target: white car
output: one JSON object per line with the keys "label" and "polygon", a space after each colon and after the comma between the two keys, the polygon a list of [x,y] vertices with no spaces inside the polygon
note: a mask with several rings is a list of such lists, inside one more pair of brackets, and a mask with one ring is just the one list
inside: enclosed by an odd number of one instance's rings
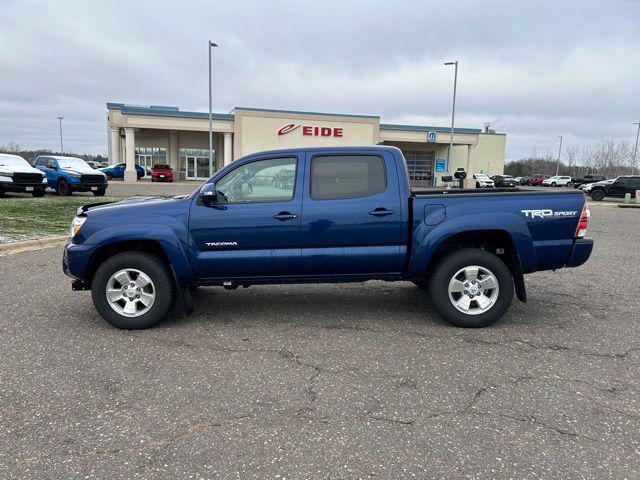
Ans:
{"label": "white car", "polygon": [[3,196],[5,192],[29,192],[35,197],[41,197],[45,195],[45,190],[47,186],[47,179],[45,174],[32,166],[22,157],[17,155],[0,153],[0,196]]}
{"label": "white car", "polygon": [[494,181],[486,175],[481,173],[474,173],[473,178],[476,182],[476,188],[492,188],[496,185],[494,185]]}
{"label": "white car", "polygon": [[551,187],[560,186],[572,187],[572,177],[568,176],[553,176],[544,180],[542,183],[543,186],[553,186]]}

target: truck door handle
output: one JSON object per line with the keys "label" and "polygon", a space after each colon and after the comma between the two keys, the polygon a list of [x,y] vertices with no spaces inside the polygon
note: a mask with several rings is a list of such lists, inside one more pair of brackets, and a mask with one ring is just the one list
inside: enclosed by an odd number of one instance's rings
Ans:
{"label": "truck door handle", "polygon": [[283,221],[294,219],[298,217],[298,215],[296,214],[292,214],[289,212],[284,211],[272,216],[274,217],[273,218],[278,220]]}
{"label": "truck door handle", "polygon": [[394,214],[396,212],[393,210],[388,210],[384,208],[380,207],[369,212],[370,215],[377,217],[382,217]]}

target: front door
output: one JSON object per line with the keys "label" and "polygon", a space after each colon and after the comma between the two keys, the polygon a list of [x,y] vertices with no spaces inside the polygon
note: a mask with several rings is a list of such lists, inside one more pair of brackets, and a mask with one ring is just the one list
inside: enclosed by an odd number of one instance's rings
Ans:
{"label": "front door", "polygon": [[212,173],[212,166],[209,157],[192,156],[186,156],[186,178],[189,180],[205,180],[211,177]]}
{"label": "front door", "polygon": [[190,213],[190,256],[193,268],[199,280],[253,277],[292,276],[300,273],[300,224],[302,189],[302,182],[298,177],[302,162],[298,156],[293,155],[285,157],[272,157],[243,162],[214,183],[218,199],[214,205],[206,206],[195,200]]}
{"label": "front door", "polygon": [[390,151],[380,154],[358,155],[343,154],[316,155],[307,160],[311,187],[305,189],[301,227],[302,262],[304,275],[326,275],[388,273],[401,272],[403,265],[405,249],[402,245],[402,206],[395,163]]}

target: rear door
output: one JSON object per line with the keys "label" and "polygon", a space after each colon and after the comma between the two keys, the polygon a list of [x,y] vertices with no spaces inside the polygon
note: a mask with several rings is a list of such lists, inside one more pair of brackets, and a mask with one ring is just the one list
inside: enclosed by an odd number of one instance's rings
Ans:
{"label": "rear door", "polygon": [[259,277],[292,276],[300,274],[300,222],[302,191],[302,181],[298,173],[302,167],[301,154],[286,154],[243,162],[215,182],[219,202],[212,206],[206,206],[197,200],[193,203],[190,214],[190,235],[191,239],[190,256],[193,269],[199,279],[243,277]]}
{"label": "rear door", "polygon": [[630,191],[630,185],[629,178],[625,177],[620,177],[615,181],[611,184],[608,190],[608,195],[615,197],[624,197],[626,193]]}
{"label": "rear door", "polygon": [[326,275],[392,273],[401,271],[404,258],[401,242],[403,226],[398,178],[395,161],[390,152],[380,152],[357,155],[347,152],[343,153],[319,154],[308,153],[307,159],[301,228],[302,266],[304,275]]}

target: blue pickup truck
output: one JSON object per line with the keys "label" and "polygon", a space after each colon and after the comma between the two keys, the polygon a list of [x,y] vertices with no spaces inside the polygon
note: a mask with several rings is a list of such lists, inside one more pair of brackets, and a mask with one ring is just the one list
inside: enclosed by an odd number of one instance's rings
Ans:
{"label": "blue pickup truck", "polygon": [[258,284],[360,282],[369,280],[410,281],[427,292],[435,309],[447,320],[460,327],[485,327],[500,319],[510,306],[514,293],[522,301],[526,300],[524,273],[579,266],[589,259],[594,241],[585,238],[589,214],[581,191],[521,191],[517,189],[411,190],[403,152],[394,147],[313,148],[271,151],[248,155],[225,167],[189,196],[169,198],[140,198],[81,207],[71,225],[71,239],[64,250],[63,267],[75,290],[91,290],[94,305],[103,318],[116,327],[132,329],[151,327],[167,316],[175,301],[180,300],[188,314],[192,309],[191,290],[199,286],[221,286],[230,289]]}

